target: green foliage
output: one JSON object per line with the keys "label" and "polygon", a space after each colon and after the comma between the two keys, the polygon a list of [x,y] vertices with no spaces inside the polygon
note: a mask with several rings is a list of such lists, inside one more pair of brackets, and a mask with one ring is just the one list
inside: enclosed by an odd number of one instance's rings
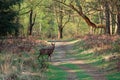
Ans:
{"label": "green foliage", "polygon": [[107,76],[108,80],[120,80],[120,72],[116,73],[112,73],[108,75]]}
{"label": "green foliage", "polygon": [[[103,71],[103,72],[105,71],[107,75],[106,78],[107,76],[107,80],[119,80],[120,78],[119,74],[120,76],[120,74],[118,70],[119,70],[118,66],[120,65],[116,63],[119,62],[120,59],[119,54],[119,46],[120,48],[119,41],[119,36],[104,36],[106,35],[98,36],[97,37],[92,35],[90,37],[90,34],[88,39],[88,36],[85,36],[80,42],[76,43],[73,49],[77,52],[71,55],[73,56],[73,57],[78,59],[86,61],[86,63],[88,63],[99,68],[99,71]],[[112,48],[109,47],[111,46]],[[100,46],[101,45],[103,46]]]}
{"label": "green foliage", "polygon": [[17,21],[16,20],[18,13],[19,12],[15,11],[13,6],[18,4],[22,1],[20,0],[2,0],[4,1],[0,1],[0,29],[1,27],[0,32],[0,36],[4,36],[10,34],[16,35],[14,34],[18,32],[15,31],[18,31],[20,24],[15,22]]}
{"label": "green foliage", "polygon": [[46,74],[48,78],[48,80],[66,80],[67,72],[66,72],[63,70],[57,67],[51,65],[49,68],[49,69]]}
{"label": "green foliage", "polygon": [[[2,78],[7,79],[21,80],[25,79],[26,80],[39,80],[43,77],[40,75],[43,75],[43,68],[41,68],[41,65],[39,61],[38,60],[37,58],[36,60],[37,55],[35,54],[21,53],[20,52],[21,56],[19,54],[5,53],[4,54],[0,54],[0,79],[4,79]],[[14,76],[16,77],[13,77]]]}
{"label": "green foliage", "polygon": [[73,64],[64,64],[61,66],[64,66],[71,69],[71,70],[75,71],[76,75],[77,73],[77,78],[83,80],[94,80],[89,76],[91,75],[89,75],[84,71],[80,69],[81,68]]}
{"label": "green foliage", "polygon": [[76,19],[75,17],[73,21],[71,20],[72,21],[68,23],[64,29],[64,32],[63,33],[65,38],[74,38],[78,36],[87,34],[89,31],[89,27],[88,29],[89,26],[81,19],[83,18],[80,18],[76,17]]}

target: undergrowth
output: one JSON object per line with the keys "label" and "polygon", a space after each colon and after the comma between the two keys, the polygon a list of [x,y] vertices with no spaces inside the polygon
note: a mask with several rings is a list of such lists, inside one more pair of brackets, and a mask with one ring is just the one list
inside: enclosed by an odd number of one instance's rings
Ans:
{"label": "undergrowth", "polygon": [[75,52],[71,54],[75,57],[75,58],[83,60],[87,63],[91,64],[99,68],[101,72],[102,71],[106,73],[106,78],[107,76],[108,80],[120,80],[120,77],[117,75],[120,75],[120,71],[119,73],[120,69],[120,38],[119,36],[115,36],[101,35],[88,35],[81,38],[81,41],[80,41],[75,44],[73,49]]}
{"label": "undergrowth", "polygon": [[4,54],[0,54],[0,80],[39,80],[43,78],[45,76],[43,76],[45,69],[43,68],[41,68],[41,64],[37,58],[38,57],[34,54],[30,54],[24,53],[20,56],[19,56],[16,54],[8,53],[10,54],[5,53]]}
{"label": "undergrowth", "polygon": [[43,42],[40,40],[36,40],[36,39],[32,37],[33,38],[28,39],[24,38],[20,38],[16,39],[12,38],[8,39],[0,40],[0,80],[45,80],[46,77],[47,76],[43,73],[47,70],[49,63],[47,58],[44,58],[44,62],[46,59],[46,63],[45,61],[44,63],[42,58],[38,59],[39,49],[45,45],[46,43],[47,42]]}

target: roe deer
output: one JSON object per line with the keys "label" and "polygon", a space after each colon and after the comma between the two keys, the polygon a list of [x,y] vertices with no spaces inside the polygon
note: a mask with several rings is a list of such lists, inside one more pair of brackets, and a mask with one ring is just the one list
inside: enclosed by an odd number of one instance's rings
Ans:
{"label": "roe deer", "polygon": [[47,55],[51,60],[51,55],[53,52],[55,47],[55,43],[51,43],[51,47],[43,48],[39,50],[40,52],[40,53],[38,57],[38,58],[42,55]]}

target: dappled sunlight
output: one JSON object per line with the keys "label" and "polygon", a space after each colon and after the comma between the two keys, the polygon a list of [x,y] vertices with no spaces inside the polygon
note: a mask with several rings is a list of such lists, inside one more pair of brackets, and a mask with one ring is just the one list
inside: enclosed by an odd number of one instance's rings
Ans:
{"label": "dappled sunlight", "polygon": [[80,41],[80,39],[72,41],[69,42],[66,42],[65,45],[71,45],[76,43]]}
{"label": "dappled sunlight", "polygon": [[84,51],[79,54],[89,54],[93,53],[96,49],[94,48],[92,49],[84,50]]}
{"label": "dappled sunlight", "polygon": [[85,62],[80,60],[73,60],[75,61],[70,61],[70,63],[77,64],[85,64]]}
{"label": "dappled sunlight", "polygon": [[66,71],[72,73],[81,71],[79,70],[66,70]]}
{"label": "dappled sunlight", "polygon": [[119,15],[120,9],[120,0],[0,0],[0,80],[120,80],[120,65],[120,13]]}
{"label": "dappled sunlight", "polygon": [[114,54],[110,54],[108,55],[102,56],[105,61],[110,61],[117,60],[118,59],[119,61],[120,55],[120,54],[116,53],[112,53]]}
{"label": "dappled sunlight", "polygon": [[52,65],[58,66],[59,65],[71,63],[74,64],[85,64],[85,62],[80,60],[75,60],[67,59],[69,60],[64,60],[56,62],[54,62],[56,61],[52,62]]}
{"label": "dappled sunlight", "polygon": [[41,74],[40,73],[36,73],[28,72],[23,72],[20,74],[24,75],[33,76],[37,76],[41,77]]}

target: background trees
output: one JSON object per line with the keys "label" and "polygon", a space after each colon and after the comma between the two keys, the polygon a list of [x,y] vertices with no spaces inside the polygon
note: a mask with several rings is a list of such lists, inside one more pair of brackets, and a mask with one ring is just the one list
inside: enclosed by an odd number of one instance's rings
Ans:
{"label": "background trees", "polygon": [[[63,38],[63,30],[66,25],[69,21],[70,19],[70,17],[71,13],[70,15],[71,12],[72,11],[67,8],[65,7],[67,6],[62,5],[64,4],[54,2],[53,6],[55,17],[58,27],[58,39]],[[62,2],[66,2],[66,0],[61,0]]]}
{"label": "background trees", "polygon": [[[88,29],[92,26],[94,28],[99,30],[95,32],[97,32],[101,29],[105,29],[107,35],[108,34],[120,34],[120,12],[119,14],[120,8],[120,1],[118,0],[93,0],[34,0],[13,0],[8,0],[6,1],[0,1],[0,20],[1,18],[0,25],[1,29],[0,30],[0,35],[8,35],[8,34],[25,36],[30,35],[38,35],[42,38],[59,38],[68,37],[69,34],[71,35],[69,37],[72,37],[76,35],[77,32],[77,35],[87,34],[89,33]],[[101,24],[105,24],[104,28]]]}
{"label": "background trees", "polygon": [[0,3],[0,36],[5,36],[10,34],[18,36],[17,35],[19,34],[19,30],[21,26],[19,23],[18,21],[17,23],[17,16],[19,15],[18,10],[15,9],[17,5],[18,6],[20,4],[21,0],[1,0]]}

